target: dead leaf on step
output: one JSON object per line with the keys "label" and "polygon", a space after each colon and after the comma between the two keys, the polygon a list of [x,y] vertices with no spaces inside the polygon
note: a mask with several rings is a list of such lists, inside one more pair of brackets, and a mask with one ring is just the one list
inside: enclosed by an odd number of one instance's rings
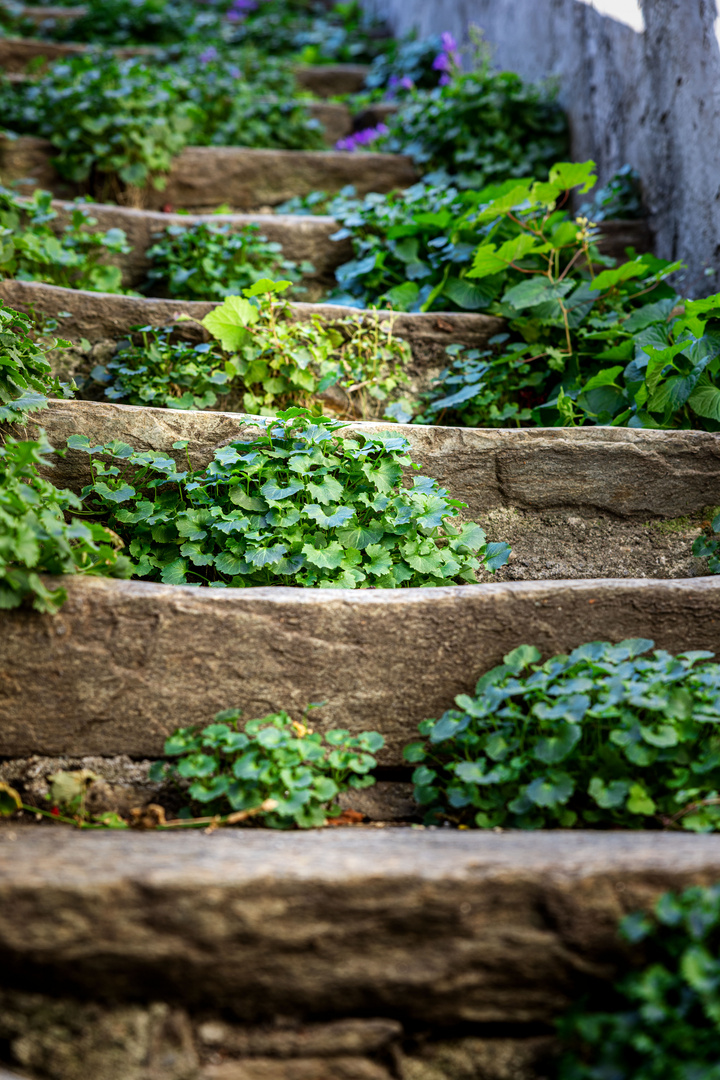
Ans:
{"label": "dead leaf on step", "polygon": [[164,808],[157,804],[149,804],[144,807],[136,807],[131,810],[131,826],[141,828],[155,828],[165,824],[166,820]]}
{"label": "dead leaf on step", "polygon": [[0,817],[9,817],[21,807],[21,799],[17,791],[4,782],[0,782]]}
{"label": "dead leaf on step", "polygon": [[327,819],[327,826],[341,826],[356,825],[362,823],[365,819],[365,813],[351,809],[345,809],[339,816]]}
{"label": "dead leaf on step", "polygon": [[445,319],[438,317],[435,321],[436,328],[443,331],[452,332],[454,328],[452,323]]}

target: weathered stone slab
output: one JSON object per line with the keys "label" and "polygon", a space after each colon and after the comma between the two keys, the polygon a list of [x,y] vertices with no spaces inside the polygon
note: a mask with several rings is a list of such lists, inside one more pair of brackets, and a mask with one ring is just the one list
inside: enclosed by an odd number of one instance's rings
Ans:
{"label": "weathered stone slab", "polygon": [[647,833],[461,833],[445,830],[361,829],[282,834],[251,830],[203,834],[85,834],[58,828],[13,827],[0,828],[0,947],[3,984],[17,988],[101,996],[186,1003],[210,1010],[221,1006],[244,1021],[262,1021],[275,1015],[299,1017],[391,1016],[398,1020],[438,1024],[549,1023],[589,985],[614,978],[627,955],[616,934],[617,920],[630,910],[650,907],[663,890],[716,882],[720,876],[720,837]]}
{"label": "weathered stone slab", "polygon": [[326,98],[338,95],[358,93],[364,88],[366,79],[370,70],[369,66],[346,64],[326,65],[298,65],[295,69],[296,82],[303,88],[321,98]]}
{"label": "weathered stone slab", "polygon": [[49,20],[60,21],[66,21],[79,18],[86,14],[87,8],[83,6],[31,6],[22,7],[19,13],[22,18],[29,19],[39,25]]}
{"label": "weathered stone slab", "polygon": [[[145,253],[170,226],[188,227],[200,223],[223,225],[235,232],[252,223],[269,241],[280,243],[285,257],[297,262],[308,259],[316,269],[313,278],[329,284],[334,281],[334,271],[339,264],[353,257],[350,240],[335,242],[329,238],[339,229],[336,220],[329,216],[264,214],[179,214],[140,210],[111,204],[92,204],[91,213],[98,222],[97,228],[103,231],[118,227],[125,231],[132,251],[112,257],[111,261],[123,269],[123,286],[135,289],[144,283],[150,264]],[[53,226],[60,232],[67,224],[74,204],[55,199],[52,207],[58,214]]]}
{"label": "weathered stone slab", "polygon": [[248,718],[285,708],[298,717],[310,701],[328,702],[313,718],[317,728],[379,729],[388,741],[380,762],[395,765],[423,717],[440,715],[460,692],[471,692],[479,676],[520,643],[536,643],[545,654],[568,651],[587,640],[653,636],[658,646],[669,649],[708,648],[720,654],[720,579],[533,581],[403,590],[319,590],[276,587],[219,590],[99,579],[64,578],[69,599],[55,618],[24,610],[0,612],[0,756],[120,754],[141,757],[160,755],[166,737],[178,726],[208,722],[217,711],[239,705]]}
{"label": "weathered stone slab", "polygon": [[[91,342],[108,339],[119,340],[126,336],[131,327],[145,325],[163,326],[175,323],[179,335],[197,340],[205,332],[193,323],[177,321],[179,315],[188,314],[195,320],[201,320],[217,303],[130,297],[68,289],[31,282],[0,280],[0,298],[15,309],[26,311],[32,308],[47,315],[59,316],[61,312],[70,313],[70,317],[59,317],[63,336],[78,343],[83,336]],[[393,319],[393,333],[409,342],[413,356],[413,368],[420,372],[437,371],[447,360],[445,349],[452,342],[480,348],[505,325],[503,321],[494,317],[469,313],[435,313],[399,314],[388,311],[366,313],[367,318]],[[358,309],[328,304],[292,303],[292,309],[299,320],[308,320],[317,314],[330,323],[340,318],[362,314]]]}
{"label": "weathered stone slab", "polygon": [[[348,433],[359,430],[394,430],[409,440],[413,459],[467,505],[470,518],[502,507],[542,512],[563,508],[579,511],[605,511],[617,516],[639,520],[677,518],[720,503],[720,435],[705,432],[622,429],[606,427],[575,429],[482,429],[354,423],[342,430]],[[120,439],[142,450],[163,451],[183,461],[182,453],[173,449],[173,442],[187,438],[193,468],[205,466],[219,447],[239,438],[252,438],[258,430],[241,414],[139,408],[105,402],[51,401],[48,409],[35,417],[35,425],[44,427],[52,444],[61,449],[73,433],[83,433],[94,443]],[[69,450],[64,458],[58,459],[52,474],[53,483],[78,490],[90,480],[87,455]]]}
{"label": "weathered stone slab", "polygon": [[[162,192],[148,186],[135,193],[146,209],[158,209],[167,204],[180,208],[191,209],[226,204],[240,210],[277,205],[297,195],[304,195],[316,190],[335,192],[352,183],[360,195],[372,191],[385,192],[410,186],[419,178],[411,159],[407,156],[367,152],[259,150],[236,147],[186,147],[173,161],[166,186]],[[30,177],[59,198],[72,197],[80,192],[79,186],[70,184],[56,174],[51,162],[54,150],[47,140],[24,136],[15,140],[0,140],[0,176],[5,184]]]}
{"label": "weathered stone slab", "polygon": [[[0,69],[6,74],[15,74],[24,72],[29,62],[42,57],[50,64],[69,57],[78,56],[93,51],[91,46],[81,44],[65,43],[26,38],[0,38]],[[129,47],[119,47],[112,50],[119,59],[136,56],[148,56],[156,54],[158,50],[151,47],[133,46]],[[58,9],[64,12],[69,9]]]}

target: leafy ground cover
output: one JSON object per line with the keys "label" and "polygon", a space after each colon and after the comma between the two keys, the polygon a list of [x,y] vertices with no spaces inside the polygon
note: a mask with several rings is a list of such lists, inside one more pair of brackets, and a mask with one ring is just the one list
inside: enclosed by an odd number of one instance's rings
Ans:
{"label": "leafy ground cover", "polygon": [[283,258],[281,244],[267,241],[257,225],[250,224],[236,230],[225,224],[200,222],[192,225],[169,226],[146,253],[151,262],[144,291],[152,295],[164,295],[184,299],[220,299],[240,293],[260,280],[270,277],[282,277],[296,285],[304,273],[312,273],[313,265],[306,261],[299,265]]}
{"label": "leafy ground cover", "polygon": [[635,968],[616,985],[615,1001],[598,1012],[589,1000],[570,1014],[560,1028],[564,1040],[571,1047],[560,1064],[559,1080],[671,1080],[717,1080],[720,1076],[720,961],[720,886],[710,885],[662,895],[650,913],[634,912],[621,922],[620,935],[639,954]]}
{"label": "leafy ground cover", "polygon": [[4,129],[17,133],[47,137],[58,152],[53,160],[60,175],[86,186],[98,199],[121,194],[124,185],[162,187],[173,158],[187,145],[235,145],[289,149],[320,149],[325,146],[322,128],[297,99],[280,100],[274,95],[278,82],[277,69],[270,66],[267,95],[261,82],[246,83],[240,66],[219,60],[215,50],[207,50],[205,57],[165,66],[138,58],[120,60],[109,54],[77,56],[52,66],[47,73],[32,82],[0,82],[0,111]]}
{"label": "leafy ground cover", "polygon": [[48,393],[63,391],[52,375],[44,350],[32,340],[28,317],[6,308],[0,300],[0,609],[16,608],[27,600],[37,611],[54,613],[67,598],[64,588],[48,589],[38,575],[42,573],[128,576],[130,563],[119,552],[122,545],[118,538],[96,522],[85,523],[71,513],[81,509],[81,501],[71,492],[56,488],[40,475],[39,466],[49,467],[48,455],[52,449],[43,435],[37,440],[20,440],[11,436],[7,426],[46,406]]}
{"label": "leafy ground cover", "polygon": [[384,746],[384,737],[376,732],[364,732],[355,737],[343,729],[330,730],[324,735],[312,731],[307,722],[293,721],[287,713],[282,712],[251,720],[240,730],[240,710],[228,710],[217,715],[213,724],[203,729],[180,729],[166,741],[164,751],[173,761],[156,763],[151,771],[151,780],[185,782],[186,795],[205,812],[216,815],[253,812],[255,820],[271,828],[321,827],[342,813],[336,798],[342,792],[366,788],[376,783],[370,771],[378,764],[373,754]]}
{"label": "leafy ground cover", "polygon": [[207,469],[178,471],[175,461],[160,453],[138,453],[122,442],[92,447],[85,436],[72,436],[67,445],[91,455],[94,480],[82,493],[87,511],[122,537],[134,561],[134,576],[171,584],[206,584],[215,587],[287,584],[314,587],[350,588],[428,586],[475,581],[479,566],[492,570],[506,563],[510,550],[505,543],[488,544],[483,530],[476,523],[454,524],[460,506],[432,478],[417,476],[411,488],[402,487],[403,468],[412,466],[406,439],[386,433],[359,433],[354,438],[340,438],[339,423],[292,408],[265,425],[265,433],[248,442],[238,441],[218,450]]}
{"label": "leafy ground cover", "polygon": [[619,643],[593,642],[542,663],[538,648],[523,645],[506,656],[503,664],[481,676],[473,696],[459,695],[455,709],[419,725],[425,740],[406,747],[404,759],[417,765],[414,775],[416,801],[426,808],[426,821],[448,820],[480,827],[542,828],[551,827],[613,828],[675,827],[700,832],[716,831],[720,820],[720,744],[717,737],[720,667],[706,650],[673,655],[654,648],[651,640],[633,639]]}
{"label": "leafy ground cover", "polygon": [[90,207],[77,202],[72,210],[69,222],[58,235],[50,224],[59,216],[51,206],[52,194],[37,189],[30,200],[21,200],[10,190],[0,186],[0,273],[19,280],[39,281],[58,286],[105,292],[122,292],[120,268],[100,262],[103,256],[130,251],[125,234],[120,228],[102,232],[93,228],[98,223],[92,216]]}
{"label": "leafy ground cover", "polygon": [[273,415],[288,405],[308,406],[319,412],[323,400],[327,408],[368,419],[411,407],[403,393],[407,377],[403,370],[409,358],[408,345],[393,335],[392,321],[358,317],[343,318],[328,326],[317,315],[308,321],[298,321],[280,294],[290,283],[259,280],[240,297],[232,295],[202,321],[217,343],[195,345],[171,339],[168,331],[144,327],[140,344],[125,343],[107,364],[95,366],[85,392],[93,396],[93,384],[100,386],[107,399],[137,405],[150,405],[186,409],[214,407],[220,395],[229,395],[226,408],[238,408],[255,415]]}

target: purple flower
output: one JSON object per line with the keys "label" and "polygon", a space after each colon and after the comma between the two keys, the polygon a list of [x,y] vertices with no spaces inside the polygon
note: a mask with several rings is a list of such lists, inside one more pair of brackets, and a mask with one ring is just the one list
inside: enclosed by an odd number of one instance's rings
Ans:
{"label": "purple flower", "polygon": [[415,85],[413,80],[409,76],[405,76],[400,80],[399,85],[401,89],[409,90],[413,89]]}
{"label": "purple flower", "polygon": [[433,69],[443,72],[447,72],[450,70],[451,66],[450,60],[447,54],[442,53],[437,56],[433,62]]}
{"label": "purple flower", "polygon": [[449,32],[444,32],[441,36],[442,49],[447,53],[452,53],[457,51],[458,47],[457,43],[453,36]]}
{"label": "purple flower", "polygon": [[228,72],[231,77],[237,79],[242,78],[242,72],[239,67],[233,65],[228,68]]}
{"label": "purple flower", "polygon": [[218,54],[217,49],[213,46],[212,45],[199,55],[199,60],[203,65],[218,60]]}
{"label": "purple flower", "polygon": [[338,141],[335,146],[335,149],[348,152],[353,152],[360,147],[368,145],[374,141],[379,137],[389,133],[389,128],[383,123],[379,123],[375,128],[371,127],[356,132]]}
{"label": "purple flower", "polygon": [[391,75],[388,82],[389,87],[393,89],[400,84],[400,79],[395,75]]}
{"label": "purple flower", "polygon": [[446,73],[440,77],[438,85],[441,86],[446,86],[451,84],[452,80],[450,76]]}

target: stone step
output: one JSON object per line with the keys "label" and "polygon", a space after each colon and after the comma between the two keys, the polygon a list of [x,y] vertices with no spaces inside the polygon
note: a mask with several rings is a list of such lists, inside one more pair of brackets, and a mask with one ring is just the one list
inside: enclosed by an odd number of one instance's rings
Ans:
{"label": "stone step", "polygon": [[19,17],[33,21],[38,26],[49,20],[60,21],[65,21],[82,17],[87,11],[86,6],[38,6],[33,5],[21,7],[18,13]]}
{"label": "stone step", "polygon": [[[216,301],[202,302],[131,297],[69,289],[32,282],[24,282],[7,279],[0,282],[0,298],[15,309],[26,311],[33,307],[39,313],[54,317],[65,311],[69,316],[59,318],[63,337],[78,343],[83,337],[92,343],[102,340],[119,340],[126,337],[131,327],[145,325],[161,326],[175,324],[179,335],[196,340],[204,332],[192,322],[175,322],[181,314],[188,314],[198,321],[218,305]],[[340,318],[363,316],[368,319],[393,320],[393,333],[409,343],[413,356],[410,374],[427,379],[447,364],[446,347],[453,342],[473,347],[484,347],[490,338],[504,327],[503,321],[495,317],[471,313],[429,313],[399,314],[391,311],[363,312],[358,309],[329,304],[292,303],[292,311],[299,320],[308,320],[318,315],[329,324]]]}
{"label": "stone step", "polygon": [[[132,191],[145,209],[159,209],[166,205],[190,210],[228,204],[236,210],[254,210],[259,207],[277,205],[297,195],[304,195],[316,190],[338,191],[351,183],[361,195],[371,191],[384,192],[409,186],[419,179],[411,158],[401,155],[366,152],[269,150],[258,150],[239,147],[185,147],[173,161],[166,186],[162,192],[149,187]],[[72,198],[81,193],[81,187],[65,180],[56,173],[51,160],[55,152],[49,140],[28,136],[12,140],[0,137],[0,174],[5,184],[23,180],[50,191],[59,198]]]}
{"label": "stone step", "polygon": [[[305,1022],[385,1017],[386,1029],[373,1032],[375,1045],[396,1036],[400,1026],[426,1025],[438,1030],[465,1025],[549,1025],[589,987],[615,978],[628,953],[615,934],[618,919],[631,910],[649,909],[662,891],[716,882],[720,876],[720,836],[607,832],[471,833],[443,829],[363,828],[281,833],[250,829],[199,833],[85,833],[59,826],[37,827],[12,823],[0,827],[0,984],[2,988],[100,1001],[165,1001],[200,1018],[222,1008],[228,1021],[255,1025],[277,1016]],[[352,1051],[349,1031],[333,1047]],[[252,1032],[246,1031],[242,1051],[253,1053]],[[365,1028],[365,1050],[372,1046],[373,1034]],[[354,1045],[363,1047],[362,1025]]]}
{"label": "stone step", "polygon": [[[36,61],[40,58],[44,58],[48,64],[97,50],[90,45],[55,42],[40,39],[7,37],[0,39],[0,70],[6,75],[22,75],[31,61]],[[159,50],[149,46],[129,46],[112,48],[113,54],[120,59],[139,56],[155,56]],[[34,73],[38,72],[34,65]],[[64,12],[69,9],[60,9]]]}
{"label": "stone step", "polygon": [[[327,701],[317,726],[380,730],[388,742],[380,763],[395,766],[422,718],[438,715],[513,647],[534,642],[546,655],[570,650],[585,641],[652,635],[660,648],[720,650],[720,577],[666,578],[663,529],[647,525],[648,518],[678,517],[718,503],[719,436],[703,433],[611,429],[493,431],[391,426],[409,437],[413,459],[468,504],[467,514],[482,521],[491,540],[506,538],[512,521],[525,545],[520,563],[540,544],[549,520],[561,521],[544,553],[544,575],[560,577],[568,564],[587,580],[514,580],[474,585],[397,590],[307,590],[283,587],[218,590],[110,580],[66,578],[69,600],[55,618],[26,611],[0,612],[0,668],[6,689],[0,703],[0,756],[115,754],[149,757],[160,755],[165,737],[181,724],[204,723],[217,711],[239,704],[249,718],[281,707],[299,715],[309,701]],[[37,420],[60,449],[72,433],[86,434],[93,443],[119,438],[141,449],[170,450],[174,441],[188,437],[194,466],[209,461],[216,447],[254,434],[246,419],[232,414],[179,412],[84,402],[54,402]],[[596,557],[617,566],[617,523],[649,538],[643,578],[599,577],[587,557],[587,529],[603,518],[610,522]],[[70,451],[52,472],[54,482],[80,488],[88,479],[88,456]],[[690,563],[690,536],[680,537]],[[538,577],[532,561],[525,574]]]}
{"label": "stone step", "polygon": [[[123,269],[123,284],[125,288],[138,288],[144,283],[150,263],[144,254],[162,231],[171,226],[187,226],[200,222],[225,224],[233,231],[251,223],[256,224],[269,240],[281,243],[285,257],[297,261],[308,259],[315,266],[315,275],[307,280],[334,283],[334,271],[338,266],[352,258],[352,244],[349,238],[335,242],[330,238],[340,227],[340,223],[330,216],[263,214],[174,214],[123,207],[113,204],[92,204],[92,214],[98,221],[98,229],[120,228],[126,232],[132,252],[113,256],[110,261]],[[603,237],[599,245],[601,252],[623,260],[626,247],[633,247],[638,251],[652,251],[652,235],[645,221],[616,221],[602,222]],[[59,233],[68,223],[75,204],[54,199],[53,206],[58,215],[53,225]]]}

